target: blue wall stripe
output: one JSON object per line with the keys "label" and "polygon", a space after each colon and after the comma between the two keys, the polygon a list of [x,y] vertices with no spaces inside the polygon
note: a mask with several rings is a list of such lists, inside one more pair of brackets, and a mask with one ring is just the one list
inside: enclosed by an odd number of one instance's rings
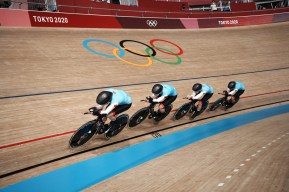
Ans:
{"label": "blue wall stripe", "polygon": [[198,126],[150,140],[99,156],[47,173],[1,189],[4,192],[12,192],[22,191],[29,192],[62,191],[79,191],[102,181],[134,167],[175,150],[195,142],[228,130],[270,117],[287,113],[289,112],[289,104],[261,110],[224,119]]}

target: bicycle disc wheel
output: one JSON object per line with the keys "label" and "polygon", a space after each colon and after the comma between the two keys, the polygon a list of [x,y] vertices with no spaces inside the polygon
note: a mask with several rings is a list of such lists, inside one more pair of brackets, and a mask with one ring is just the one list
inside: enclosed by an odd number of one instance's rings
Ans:
{"label": "bicycle disc wheel", "polygon": [[196,117],[198,116],[198,112],[195,110],[197,109],[193,110],[190,118],[192,120]]}
{"label": "bicycle disc wheel", "polygon": [[147,118],[147,117],[149,113],[149,109],[150,108],[147,107],[143,108],[139,110],[129,119],[129,124],[127,125],[131,128],[134,127],[138,125]]}
{"label": "bicycle disc wheel", "polygon": [[235,102],[234,104],[230,103],[228,105],[228,102],[225,106],[225,109],[229,109],[235,105],[236,105],[239,100],[239,98],[237,98],[236,97]]}
{"label": "bicycle disc wheel", "polygon": [[91,120],[93,121],[90,121],[81,126],[72,136],[69,142],[69,145],[73,148],[79,147],[80,146],[84,144],[95,134],[96,130],[96,124],[95,126],[96,121],[95,120]]}
{"label": "bicycle disc wheel", "polygon": [[105,132],[105,137],[108,139],[114,136],[115,136],[121,132],[127,124],[129,117],[127,114],[124,114],[118,117],[117,118],[114,126],[112,127],[111,128],[106,134]]}
{"label": "bicycle disc wheel", "polygon": [[171,104],[169,105],[165,108],[165,113],[158,114],[160,115],[158,116],[153,120],[157,121],[160,121],[164,119],[170,112],[172,109],[172,105]]}
{"label": "bicycle disc wheel", "polygon": [[174,120],[178,120],[185,116],[189,111],[191,106],[191,102],[187,103],[186,103],[181,106],[175,113],[173,117]]}
{"label": "bicycle disc wheel", "polygon": [[216,110],[216,109],[222,105],[224,98],[219,98],[219,99],[215,101],[212,105],[213,106],[210,106],[209,110],[212,111]]}

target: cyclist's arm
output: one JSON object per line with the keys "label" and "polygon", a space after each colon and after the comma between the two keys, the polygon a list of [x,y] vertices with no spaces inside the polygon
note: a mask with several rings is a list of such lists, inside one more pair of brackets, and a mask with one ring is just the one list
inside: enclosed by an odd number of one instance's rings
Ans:
{"label": "cyclist's arm", "polygon": [[108,107],[104,110],[101,111],[100,114],[106,114],[106,115],[110,113],[113,109],[117,107],[119,105],[116,103],[112,104],[110,104],[109,107]]}
{"label": "cyclist's arm", "polygon": [[159,103],[164,101],[167,97],[168,96],[162,96],[156,99],[153,99],[153,102]]}
{"label": "cyclist's arm", "polygon": [[196,92],[193,91],[192,94],[187,96],[188,99],[192,99],[196,96]]}
{"label": "cyclist's arm", "polygon": [[235,93],[239,90],[235,89],[234,90],[228,93],[228,95],[233,96],[231,95],[235,95]]}
{"label": "cyclist's arm", "polygon": [[198,94],[197,95],[195,94],[194,93],[192,99],[195,100],[201,100],[204,96],[206,93],[204,92],[202,92]]}

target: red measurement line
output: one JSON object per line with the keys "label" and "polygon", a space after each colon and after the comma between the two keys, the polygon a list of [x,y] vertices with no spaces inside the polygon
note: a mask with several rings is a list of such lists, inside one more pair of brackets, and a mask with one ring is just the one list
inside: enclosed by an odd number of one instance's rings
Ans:
{"label": "red measurement line", "polygon": [[242,98],[244,99],[247,98],[253,97],[266,95],[271,94],[283,92],[289,91],[289,89],[285,90],[283,90],[271,92],[260,94],[253,95],[241,97]]}
{"label": "red measurement line", "polygon": [[[56,137],[65,135],[74,133],[75,131],[76,130],[72,131],[56,134],[42,137],[30,140],[19,142],[11,144],[0,146],[0,149],[2,149],[16,146],[25,144],[38,141],[47,139]],[[283,92],[289,91],[289,89],[285,90],[283,90],[271,92],[260,94],[253,95],[241,97],[242,99],[246,99],[247,98],[261,96],[271,94]],[[174,111],[176,110],[171,110]]]}
{"label": "red measurement line", "polygon": [[47,136],[34,139],[20,142],[6,145],[0,146],[0,149],[12,147],[25,144],[33,142],[42,140],[51,138],[61,136],[68,134],[74,133],[76,131],[68,131],[70,132],[66,132],[52,135]]}

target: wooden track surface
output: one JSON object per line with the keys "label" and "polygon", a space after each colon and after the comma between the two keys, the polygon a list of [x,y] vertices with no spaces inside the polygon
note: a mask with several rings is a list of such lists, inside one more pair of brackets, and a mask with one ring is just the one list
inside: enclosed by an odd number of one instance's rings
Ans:
{"label": "wooden track surface", "polygon": [[[126,91],[133,97],[133,104],[127,113],[131,115],[146,104],[139,101],[149,95],[153,84],[160,81],[172,84],[178,89],[179,97],[174,103],[174,109],[186,102],[181,98],[191,93],[191,86],[197,82],[207,83],[213,86],[215,93],[221,92],[230,80],[236,80],[244,82],[247,88],[244,97],[231,111],[288,100],[289,90],[289,23],[222,29],[186,30],[117,30],[26,28],[0,28],[0,74],[1,78],[0,89],[0,147],[75,130],[93,117],[81,114],[95,104],[95,96],[105,87],[116,87]],[[162,157],[93,187],[86,191],[131,191],[133,186],[140,186],[145,183],[139,191],[211,191],[220,190],[217,186],[228,173],[262,145],[289,131],[287,114],[259,122],[227,132],[194,144]],[[171,121],[172,114],[156,126],[150,121],[146,121],[136,129],[126,129],[117,136],[108,141],[97,136],[84,146],[77,149],[69,149],[68,144],[70,134],[0,149],[0,171],[3,175],[92,148],[191,121],[186,117],[178,121]],[[127,64],[117,59],[108,59],[92,53],[82,46],[83,41],[91,38],[105,40],[118,45],[121,40],[133,40],[148,44],[153,39],[162,39],[175,43],[185,51],[181,56],[182,61],[180,65],[169,65],[153,60],[151,67],[138,67]],[[281,140],[243,170],[231,181],[222,187],[227,191],[256,191],[261,188],[261,191],[288,191],[288,152],[288,136]],[[150,134],[137,138],[44,165],[2,178],[0,188],[66,165],[152,138]],[[91,48],[110,55],[113,47],[100,43],[91,43]],[[213,121],[224,116],[189,124],[161,132],[166,134],[209,121]],[[147,63],[147,58],[127,53],[124,59],[138,63]],[[165,61],[175,62],[177,57],[157,51],[157,57]],[[124,46],[143,52],[146,47],[138,43],[126,42]],[[155,45],[178,53],[177,48],[171,44],[159,41]],[[206,112],[196,119],[222,114],[222,109],[215,112]],[[216,100],[220,96],[215,94],[210,101]],[[134,183],[130,178],[138,178]],[[228,114],[228,116],[246,112]],[[177,165],[175,161],[183,163]]]}

